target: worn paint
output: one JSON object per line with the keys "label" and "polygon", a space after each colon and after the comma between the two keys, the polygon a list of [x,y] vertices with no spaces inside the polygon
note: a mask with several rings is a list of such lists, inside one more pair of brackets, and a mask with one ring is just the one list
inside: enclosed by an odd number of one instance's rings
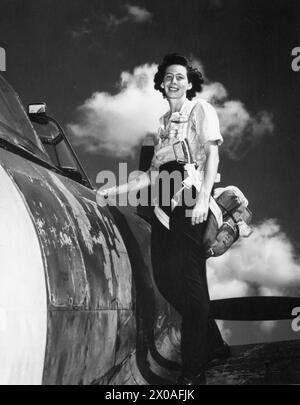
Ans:
{"label": "worn paint", "polygon": [[[15,165],[10,161],[6,161],[6,168],[10,164],[10,175],[17,185],[31,213],[41,245],[48,284],[49,305],[47,346],[43,382],[47,384],[58,383],[89,383],[96,378],[100,379],[112,370],[117,370],[120,364],[122,370],[127,370],[128,356],[134,351],[136,343],[135,336],[136,331],[135,318],[132,308],[133,298],[131,266],[125,244],[127,233],[120,233],[119,224],[107,208],[99,208],[95,201],[95,193],[67,179],[55,174],[60,180],[55,182],[46,170],[16,157]],[[151,284],[151,264],[149,244],[150,230],[143,220],[134,215],[126,213],[124,217],[136,241],[143,263],[139,271],[146,282]],[[91,243],[86,245],[86,234],[82,231],[71,207],[68,193],[71,193],[83,209],[91,227],[88,238]],[[148,301],[151,288],[144,296],[144,306],[154,311],[153,300]],[[130,381],[131,377],[123,371],[117,377],[118,381]],[[117,322],[112,315],[105,315],[105,321],[100,321],[102,314],[117,313]],[[157,311],[167,309],[164,303]],[[116,342],[111,346],[107,346],[108,340]],[[103,353],[96,350],[99,345],[103,348]],[[59,182],[64,182],[64,186],[56,187]],[[167,318],[162,327],[168,325]],[[76,213],[80,210],[77,204]]]}
{"label": "worn paint", "polygon": [[72,241],[71,239],[66,233],[60,232],[59,237],[60,235],[60,243],[62,248],[64,245],[68,245],[70,246],[72,245]]}
{"label": "worn paint", "polygon": [[[77,184],[56,174],[50,176],[48,171],[19,157],[0,150],[0,161],[9,172],[28,208],[39,239],[44,259],[44,268],[48,281],[49,313],[46,358],[43,382],[49,384],[58,381],[72,383],[88,383],[106,372],[127,357],[134,349],[134,340],[135,330],[134,315],[131,308],[132,296],[131,267],[124,242],[112,218],[107,210],[97,212],[95,193]],[[119,320],[119,311],[123,308],[127,311],[126,322]],[[107,313],[105,323],[94,320],[96,315],[100,321],[103,312]],[[62,327],[58,326],[56,320],[68,320]],[[120,345],[119,333],[127,337]],[[115,344],[107,347],[114,335]],[[79,218],[84,210],[84,221]],[[85,325],[89,325],[88,330],[84,334]],[[79,319],[84,320],[84,324],[80,326]],[[104,351],[99,354],[99,346]],[[69,370],[74,370],[73,374],[69,375]],[[78,333],[82,326],[83,334]],[[98,368],[94,369],[97,362]],[[94,354],[86,356],[90,352]]]}
{"label": "worn paint", "polygon": [[[132,306],[133,302],[132,275],[126,243],[127,232],[121,234],[118,223],[107,208],[98,208],[95,199],[95,193],[72,181],[56,174],[50,176],[47,170],[16,156],[2,155],[0,149],[0,161],[9,172],[28,208],[38,235],[44,260],[44,267],[48,289],[48,301],[47,346],[43,380],[44,384],[62,383],[87,384],[95,380],[103,378],[113,370],[124,370],[116,377],[119,382],[132,381],[128,371],[127,365],[132,363],[134,357],[130,357],[137,343],[135,337],[136,332],[135,319]],[[140,269],[141,273],[151,284],[151,264],[149,244],[149,226],[136,216],[127,214],[124,218],[137,242],[137,246],[144,263]],[[74,213],[78,214],[83,209],[89,224],[83,232]],[[148,292],[144,297],[144,305],[154,311],[152,298],[148,304]],[[72,200],[73,210],[70,204],[70,194],[74,195],[78,204]],[[135,375],[135,381],[142,381],[141,376]],[[60,181],[53,181],[53,177],[57,177]]]}
{"label": "worn paint", "polygon": [[49,172],[50,176],[57,187],[64,195],[72,210],[75,219],[82,234],[85,243],[87,247],[90,254],[94,253],[93,252],[93,241],[91,237],[91,225],[85,210],[79,202],[71,192],[65,187],[63,183],[56,174]]}

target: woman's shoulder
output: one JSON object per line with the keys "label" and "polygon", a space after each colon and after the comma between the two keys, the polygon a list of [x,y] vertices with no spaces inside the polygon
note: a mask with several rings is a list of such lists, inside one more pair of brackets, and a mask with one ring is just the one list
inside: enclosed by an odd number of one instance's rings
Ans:
{"label": "woman's shoulder", "polygon": [[216,121],[218,122],[218,116],[217,112],[215,108],[211,103],[206,100],[202,98],[198,98],[194,100],[193,99],[194,105],[194,106],[192,110],[192,120],[198,122],[202,122],[203,120]]}
{"label": "woman's shoulder", "polygon": [[215,111],[215,109],[212,104],[205,99],[203,98],[198,98],[193,100],[192,99],[193,107],[196,111],[197,110],[203,111],[204,113],[207,111]]}
{"label": "woman's shoulder", "polygon": [[208,141],[217,141],[219,146],[223,140],[222,136],[220,132],[220,124],[218,114],[215,108],[211,103],[204,99],[199,98],[194,101],[195,105],[192,121],[194,124],[197,134],[201,135],[202,143],[206,143]]}

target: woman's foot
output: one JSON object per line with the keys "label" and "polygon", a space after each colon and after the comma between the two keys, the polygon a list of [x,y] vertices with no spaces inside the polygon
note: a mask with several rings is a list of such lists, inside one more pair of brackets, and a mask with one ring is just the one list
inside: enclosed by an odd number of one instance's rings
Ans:
{"label": "woman's foot", "polygon": [[177,381],[176,382],[177,385],[206,385],[206,379],[204,371],[201,371],[200,373],[192,375],[190,374],[184,374],[178,377]]}

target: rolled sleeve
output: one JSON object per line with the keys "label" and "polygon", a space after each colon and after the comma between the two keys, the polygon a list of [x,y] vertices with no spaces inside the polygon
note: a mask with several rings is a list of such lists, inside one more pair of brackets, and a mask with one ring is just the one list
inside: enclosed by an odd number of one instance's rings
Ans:
{"label": "rolled sleeve", "polygon": [[223,138],[220,132],[220,128],[219,119],[216,111],[214,107],[209,103],[202,99],[196,106],[193,113],[193,122],[195,126],[197,136],[200,141],[200,143],[204,145],[208,142],[217,142],[218,146],[223,143]]}

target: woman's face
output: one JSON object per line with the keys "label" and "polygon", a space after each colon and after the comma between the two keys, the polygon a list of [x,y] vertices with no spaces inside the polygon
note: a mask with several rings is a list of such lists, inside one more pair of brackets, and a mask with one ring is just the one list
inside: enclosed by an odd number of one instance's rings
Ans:
{"label": "woman's face", "polygon": [[186,96],[186,92],[192,88],[192,84],[188,80],[187,74],[187,70],[184,66],[180,65],[171,65],[167,67],[163,81],[161,85],[165,92],[167,99],[178,99],[182,98]]}

